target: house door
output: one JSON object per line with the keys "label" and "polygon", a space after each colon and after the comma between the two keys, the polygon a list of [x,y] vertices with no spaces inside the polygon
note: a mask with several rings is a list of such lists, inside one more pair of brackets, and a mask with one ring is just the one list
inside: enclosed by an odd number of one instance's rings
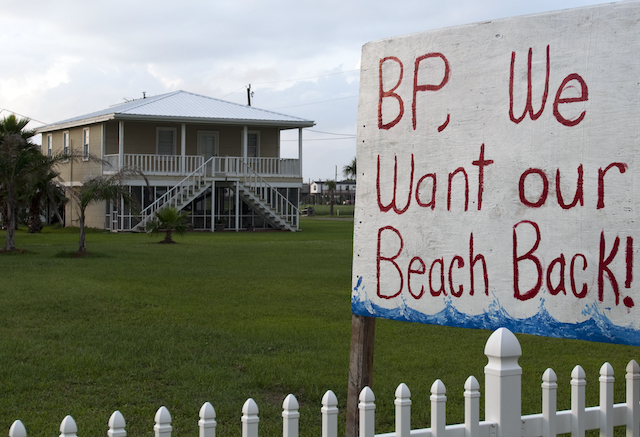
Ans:
{"label": "house door", "polygon": [[198,131],[198,155],[203,156],[205,161],[206,161],[213,156],[218,156],[218,132],[206,131]]}

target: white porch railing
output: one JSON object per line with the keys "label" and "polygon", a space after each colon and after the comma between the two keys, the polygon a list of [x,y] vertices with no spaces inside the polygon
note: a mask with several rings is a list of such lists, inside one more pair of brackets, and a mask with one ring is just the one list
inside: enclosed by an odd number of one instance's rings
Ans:
{"label": "white porch railing", "polygon": [[[375,435],[375,395],[369,387],[364,388],[359,397],[359,437],[554,437],[559,434],[571,433],[572,437],[585,437],[585,431],[598,430],[601,437],[613,437],[615,426],[626,426],[626,437],[640,437],[640,367],[633,359],[626,368],[626,402],[614,405],[613,396],[614,377],[611,365],[607,362],[601,367],[599,380],[600,406],[585,407],[586,376],[582,368],[576,365],[571,375],[571,410],[556,411],[558,383],[555,373],[550,368],[542,375],[542,413],[521,417],[521,368],[517,361],[521,354],[520,345],[514,334],[502,327],[491,335],[485,347],[485,354],[489,361],[485,368],[485,421],[480,421],[480,386],[475,377],[470,376],[464,385],[465,422],[454,425],[446,425],[446,388],[440,380],[436,380],[431,387],[431,428],[411,430],[411,392],[405,384],[400,384],[395,393],[395,432]],[[322,398],[322,437],[338,437],[338,403],[335,394],[329,389]],[[283,400],[283,437],[299,437],[299,403],[291,393]],[[258,437],[259,411],[256,402],[250,398],[243,404],[241,421],[243,437]],[[216,413],[211,403],[205,402],[200,409],[198,425],[200,437],[216,437]],[[156,411],[154,429],[155,437],[171,437],[173,419],[165,406]],[[121,412],[115,411],[109,420],[107,434],[112,437],[126,437],[125,420]],[[78,429],[73,418],[67,415],[60,425],[60,437],[76,437]],[[26,427],[17,419],[9,429],[9,437],[26,437]]]}
{"label": "white porch railing", "polygon": [[[244,169],[243,162],[246,162],[247,166],[263,177],[301,177],[300,161],[296,159],[291,159],[256,157],[249,158],[233,157],[214,157],[213,164],[214,175],[237,177],[244,175]],[[187,155],[184,159],[184,166],[182,156],[176,155],[130,154],[123,154],[123,165],[130,168],[137,168],[146,175],[186,175],[191,173],[202,165],[204,161],[203,155]],[[118,154],[105,155],[104,159],[107,163],[104,170],[107,173],[116,171],[121,168]]]}
{"label": "white porch railing", "polygon": [[[140,170],[146,175],[182,175],[191,173],[203,164],[204,160],[203,156],[195,155],[188,155],[184,157],[177,155],[128,154],[123,155],[123,166],[129,168],[135,168]],[[116,171],[121,167],[119,164],[119,155],[105,155],[104,158],[109,165],[105,168],[105,172]]]}

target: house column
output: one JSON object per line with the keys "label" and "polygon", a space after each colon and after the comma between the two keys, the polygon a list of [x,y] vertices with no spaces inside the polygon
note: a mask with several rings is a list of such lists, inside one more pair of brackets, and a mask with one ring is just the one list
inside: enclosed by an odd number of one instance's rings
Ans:
{"label": "house column", "polygon": [[124,121],[120,120],[119,123],[118,147],[119,158],[118,161],[118,170],[122,169],[124,166]]}
{"label": "house column", "polygon": [[298,176],[302,178],[302,166],[303,150],[302,143],[303,145],[302,136],[303,129],[299,127],[298,132]]}
{"label": "house column", "polygon": [[186,171],[186,167],[185,163],[186,159],[186,124],[182,122],[181,129],[181,171],[183,174],[187,173]]}
{"label": "house column", "polygon": [[243,152],[242,153],[242,157],[244,158],[245,162],[247,161],[248,153],[248,126],[244,126],[243,129],[242,144],[242,148]]}
{"label": "house column", "polygon": [[239,231],[240,211],[240,206],[239,187],[240,181],[236,181],[235,198],[235,231],[237,232]]}

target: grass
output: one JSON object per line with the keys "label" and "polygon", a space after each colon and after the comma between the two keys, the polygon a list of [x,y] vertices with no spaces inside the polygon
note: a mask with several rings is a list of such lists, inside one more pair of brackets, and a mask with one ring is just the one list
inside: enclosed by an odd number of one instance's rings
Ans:
{"label": "grass", "polygon": [[[259,404],[261,436],[281,436],[281,404],[287,394],[292,392],[301,404],[301,437],[320,435],[320,401],[325,391],[332,388],[339,400],[341,435],[344,429],[351,317],[350,309],[352,221],[302,220],[302,232],[190,233],[175,245],[157,245],[158,236],[94,232],[87,235],[87,248],[93,255],[81,259],[67,256],[77,249],[77,230],[47,228],[40,236],[18,231],[16,245],[28,253],[0,255],[3,279],[0,289],[0,429],[8,430],[14,419],[22,419],[30,436],[57,435],[60,422],[69,413],[77,420],[80,436],[105,435],[110,414],[119,409],[126,419],[128,436],[152,436],[154,411],[164,404],[172,414],[174,435],[197,435],[198,410],[206,400],[212,403],[217,412],[218,436],[240,435],[241,406],[249,396]],[[449,424],[464,420],[463,382],[472,373],[483,385],[484,345],[490,332],[377,320],[373,386],[377,407],[377,433],[394,430],[393,394],[398,384],[404,381],[412,391],[413,427],[429,425],[429,388],[437,377],[447,386]],[[517,335],[523,347],[523,413],[540,413],[540,377],[548,366],[558,373],[559,408],[569,408],[569,380],[572,367],[580,363],[587,373],[587,406],[598,404],[598,370],[604,361],[610,361],[616,371],[616,402],[624,402],[624,368],[630,359],[639,359],[639,348]]]}
{"label": "grass", "polygon": [[[334,205],[334,217],[338,218],[345,217],[354,218],[354,205]],[[323,217],[330,216],[330,205],[307,205],[315,208],[314,215],[317,216]]]}

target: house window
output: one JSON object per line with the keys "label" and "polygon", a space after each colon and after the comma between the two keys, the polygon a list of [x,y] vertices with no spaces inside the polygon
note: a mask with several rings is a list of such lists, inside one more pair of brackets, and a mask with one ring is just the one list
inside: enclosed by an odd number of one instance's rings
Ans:
{"label": "house window", "polygon": [[176,128],[157,128],[157,155],[175,155],[176,135]]}
{"label": "house window", "polygon": [[48,134],[46,138],[47,156],[47,157],[51,158],[52,156],[52,134]]}
{"label": "house window", "polygon": [[248,132],[247,141],[247,157],[258,157],[260,152],[259,147],[259,132]]}
{"label": "house window", "polygon": [[90,131],[89,128],[85,128],[84,130],[83,128],[83,160],[88,160],[89,156],[89,136]]}
{"label": "house window", "polygon": [[64,132],[63,133],[63,154],[68,155],[69,153],[70,142],[69,137],[69,133],[70,132],[66,131]]}

